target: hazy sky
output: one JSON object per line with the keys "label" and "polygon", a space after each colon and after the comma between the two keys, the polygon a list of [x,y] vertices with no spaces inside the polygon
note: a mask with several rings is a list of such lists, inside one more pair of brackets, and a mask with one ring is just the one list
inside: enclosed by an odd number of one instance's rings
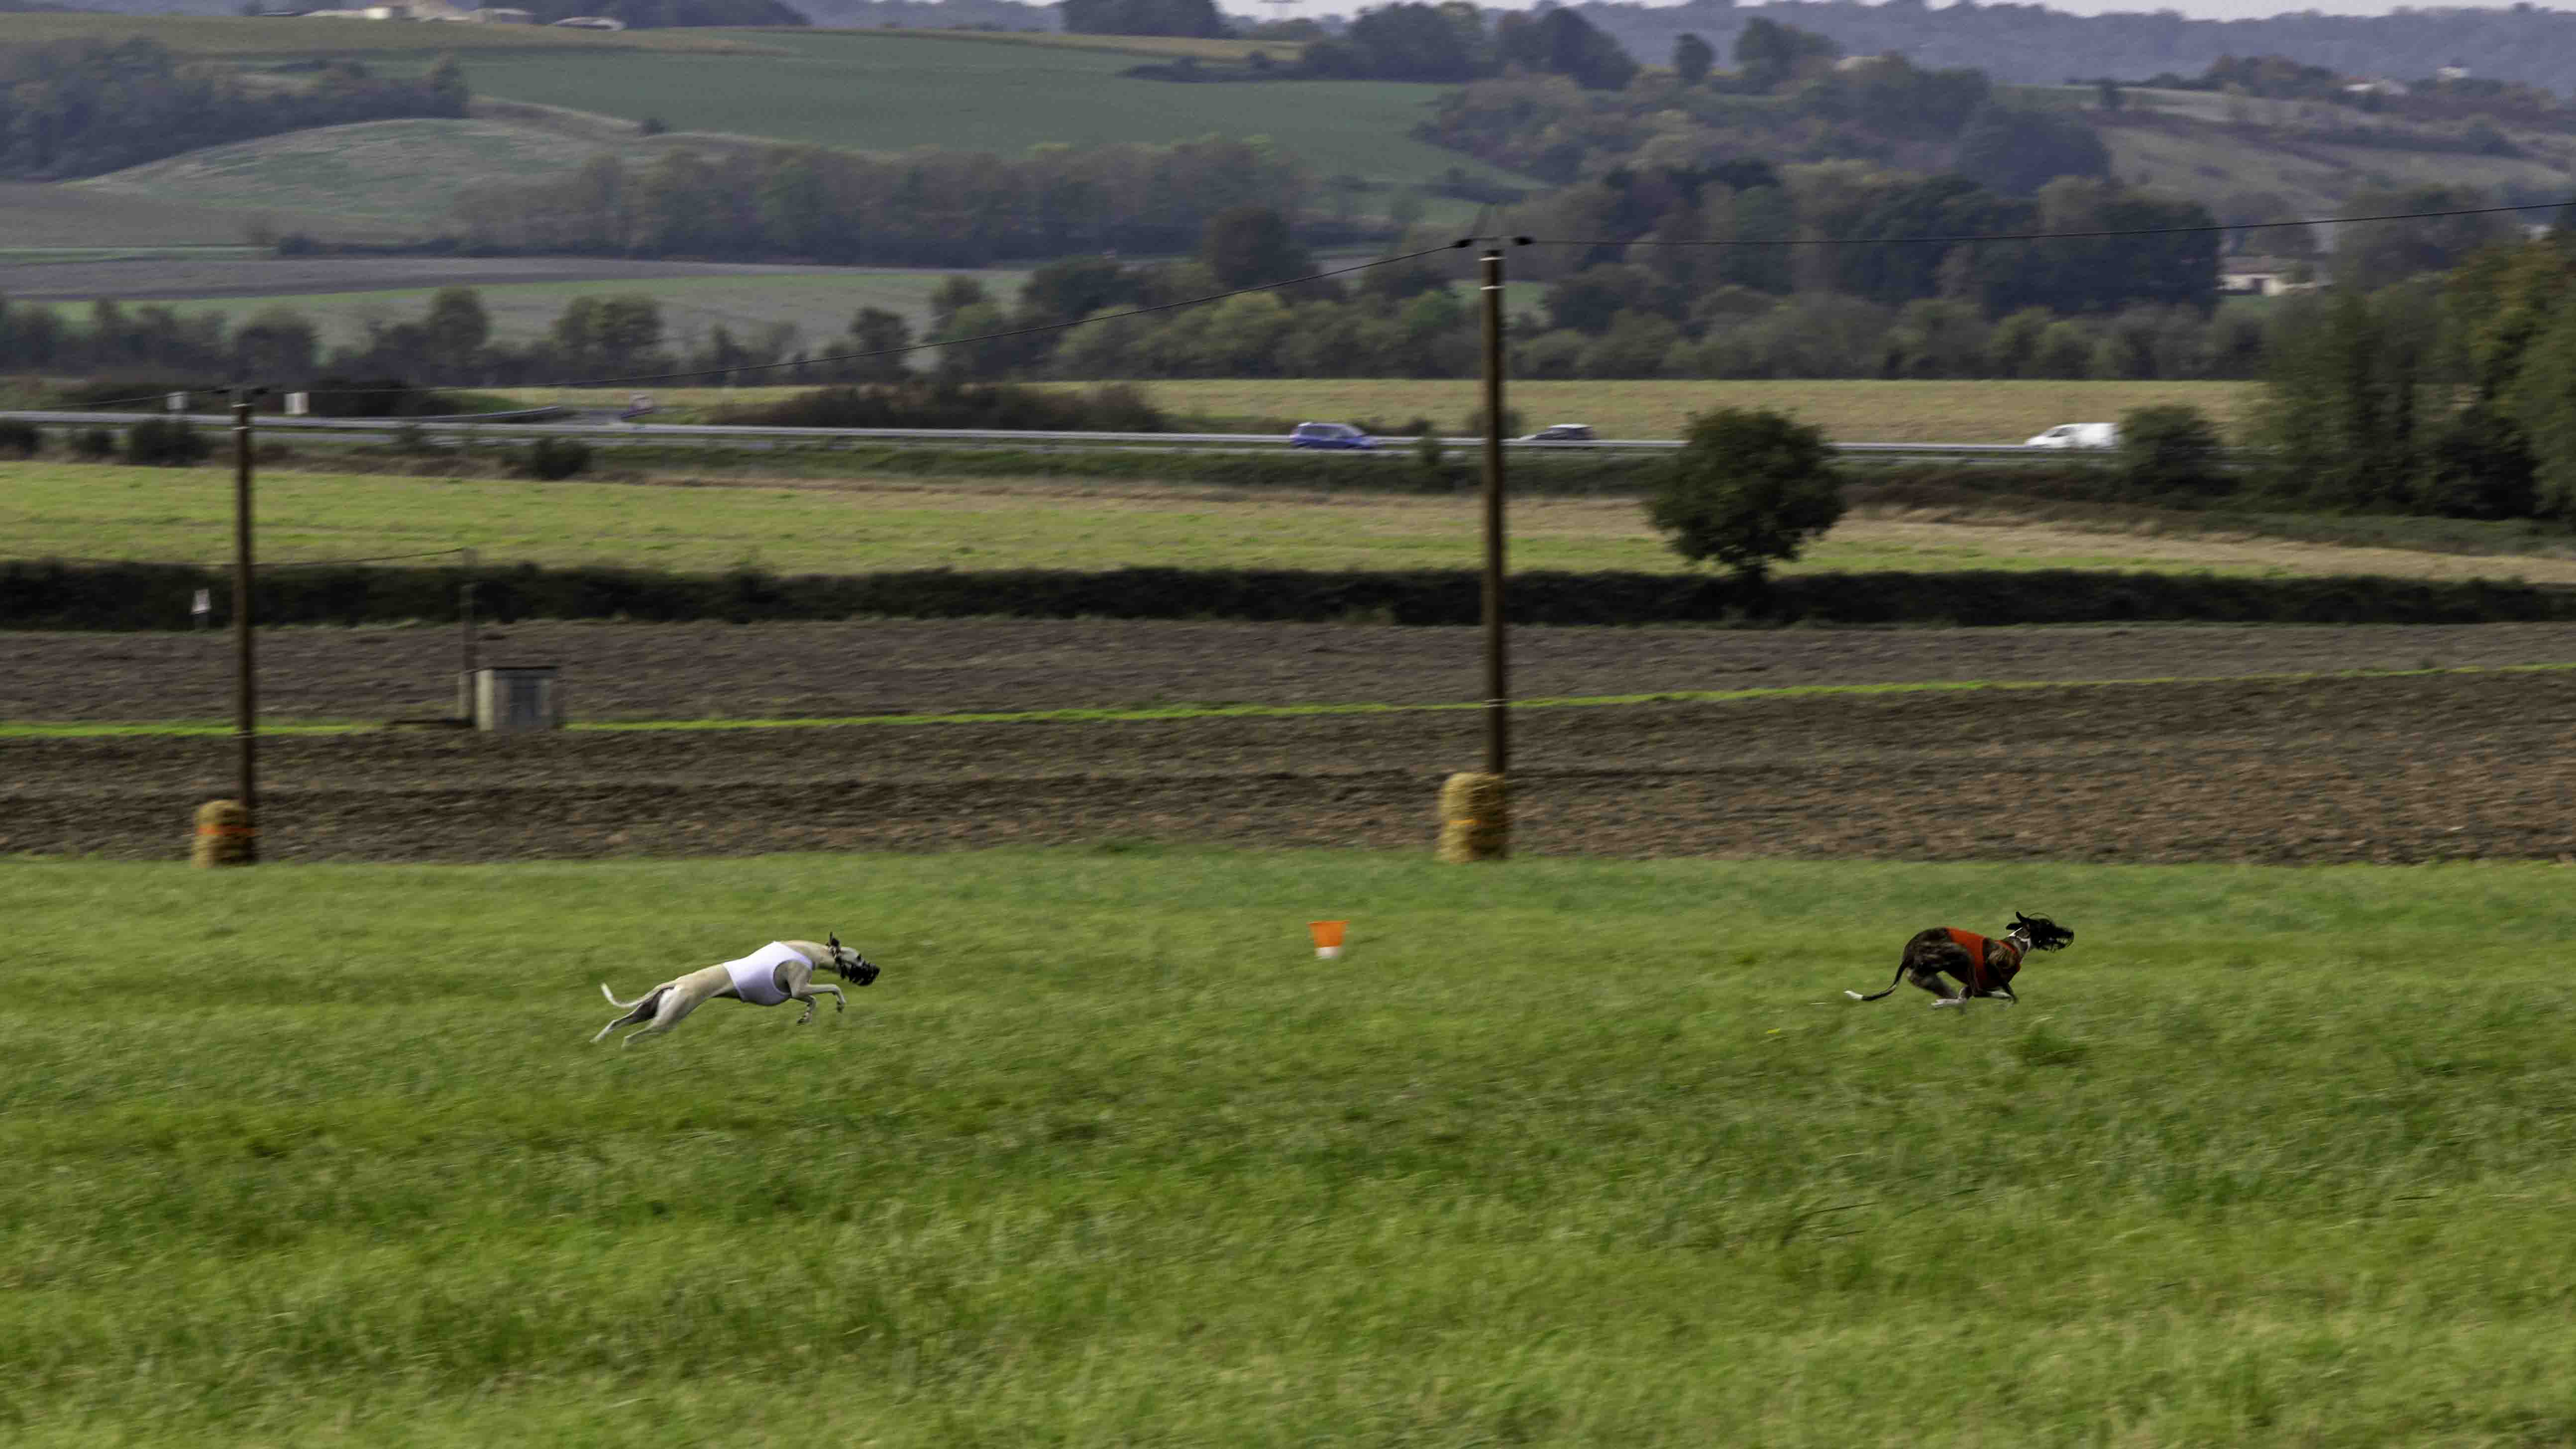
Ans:
{"label": "hazy sky", "polygon": [[[2402,7],[2397,0],[2320,0],[2313,4],[2284,4],[2277,0],[2174,0],[2168,4],[2137,3],[2133,0],[2043,0],[2050,9],[2079,14],[2134,13],[2171,9],[2196,19],[2245,19],[2312,9],[2329,14],[2383,14]],[[1379,0],[1298,0],[1287,4],[1259,3],[1255,0],[1218,0],[1223,10],[1248,17],[1347,14]],[[1497,8],[1526,8],[1536,0],[1480,0],[1481,4]],[[2448,8],[2428,1],[2412,5],[2420,9]],[[2554,9],[2570,8],[2567,4],[2542,3],[2539,8]],[[2478,8],[2507,8],[2504,4]]]}

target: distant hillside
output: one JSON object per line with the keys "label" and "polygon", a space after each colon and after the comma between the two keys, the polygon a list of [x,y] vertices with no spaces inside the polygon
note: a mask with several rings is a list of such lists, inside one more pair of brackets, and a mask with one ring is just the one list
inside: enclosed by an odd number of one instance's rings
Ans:
{"label": "distant hillside", "polygon": [[2406,125],[2363,116],[2342,107],[2295,103],[2239,102],[2243,116],[2229,120],[2206,94],[2132,91],[2122,113],[2085,112],[2111,154],[2113,174],[2128,182],[2194,196],[2227,221],[2328,214],[2357,193],[2421,186],[2469,187],[2485,197],[2512,204],[2560,200],[2576,193],[2576,134],[2510,125],[2495,129],[2505,154],[2474,154],[2460,126]]}
{"label": "distant hillside", "polygon": [[[262,140],[211,147],[73,184],[78,190],[99,195],[335,218],[325,235],[341,237],[347,224],[373,224],[369,229],[423,237],[448,229],[455,196],[461,189],[497,177],[536,178],[552,173],[569,174],[602,148],[598,143],[519,121],[482,119],[384,121],[303,131]],[[628,135],[613,149],[639,161],[655,154],[655,142]]]}
{"label": "distant hillside", "polygon": [[415,234],[417,228],[352,216],[335,205],[313,213],[245,200],[237,202],[92,189],[75,184],[0,182],[0,250],[134,248],[164,246],[233,246],[291,231],[312,231],[352,241],[398,240]]}
{"label": "distant hillside", "polygon": [[2449,62],[2466,66],[2473,75],[2566,90],[2576,76],[2576,13],[2519,5],[2509,9],[2416,9],[2378,16],[2331,15],[2308,11],[2235,21],[2194,20],[2170,10],[2083,16],[2029,4],[1977,4],[1969,0],[1935,9],[1918,0],[1863,4],[1847,0],[1785,0],[1750,8],[1728,0],[1695,0],[1673,7],[1591,2],[1572,7],[1645,63],[1666,64],[1681,33],[1697,33],[1726,57],[1743,25],[1757,16],[1826,36],[1850,54],[1902,53],[1921,67],[1979,67],[2000,83],[2057,84],[2077,76],[2142,80],[2161,73],[2199,74],[2222,56],[2282,55],[2356,75],[2418,78]]}
{"label": "distant hillside", "polygon": [[928,147],[1020,157],[1039,145],[1172,144],[1210,136],[1265,139],[1324,178],[1349,175],[1376,189],[1352,198],[1364,211],[1385,206],[1393,188],[1430,188],[1453,170],[1469,180],[1519,190],[1535,183],[1413,136],[1447,87],[1403,82],[1337,81],[1187,85],[1125,75],[1138,61],[1126,48],[1241,46],[1242,42],[1152,40],[1122,43],[1118,50],[1000,35],[813,29],[759,34],[762,45],[794,53],[791,64],[766,55],[531,54],[467,58],[466,70],[475,95],[564,107],[639,122],[649,117],[681,130],[752,136],[881,153]]}
{"label": "distant hillside", "polygon": [[[2055,84],[2080,75],[2142,80],[2165,71],[2196,75],[2223,56],[2284,55],[2358,75],[2415,78],[2454,61],[2479,76],[2566,89],[2576,86],[2576,13],[2530,5],[2487,8],[2416,8],[2385,15],[2336,15],[2307,10],[2247,20],[2196,20],[2137,0],[2135,11],[2086,17],[2033,4],[1982,4],[1964,0],[1935,9],[1922,0],[1788,0],[1752,7],[1729,0],[1693,0],[1677,6],[1588,2],[1571,7],[1646,64],[1667,64],[1679,34],[1696,33],[1716,47],[1722,63],[1743,23],[1758,16],[1826,35],[1852,55],[1896,51],[1929,68],[1975,67],[2008,84]],[[849,28],[1053,30],[1060,29],[1055,7],[1004,0],[785,0],[819,26]],[[81,0],[80,8],[143,14],[234,14],[241,0]],[[1239,28],[1272,18],[1247,0],[1226,7]],[[1363,5],[1354,3],[1325,23],[1333,28]]]}

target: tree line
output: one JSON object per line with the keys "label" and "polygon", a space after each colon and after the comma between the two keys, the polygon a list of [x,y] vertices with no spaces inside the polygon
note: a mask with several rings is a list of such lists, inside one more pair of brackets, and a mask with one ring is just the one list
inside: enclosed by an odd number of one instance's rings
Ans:
{"label": "tree line", "polygon": [[1675,42],[1670,68],[1639,69],[1613,94],[1523,70],[1472,83],[1440,99],[1416,134],[1436,144],[1563,185],[1636,164],[1675,165],[1692,156],[1752,154],[1780,163],[1851,159],[1920,172],[1956,171],[2000,191],[2026,196],[2057,176],[2108,176],[2110,155],[2077,112],[2000,102],[1985,74],[1975,69],[1925,69],[1896,54],[1845,61],[1831,40],[1760,18],[1737,34],[1730,69],[1718,69],[1716,48],[1690,32]]}
{"label": "tree line", "polygon": [[2511,242],[2478,252],[2448,274],[2426,274],[2373,292],[2351,287],[2294,300],[2276,328],[2251,439],[2262,451],[2254,483],[2271,494],[2302,505],[2481,518],[2543,518],[2576,525],[2576,247],[2562,228],[2540,243]]}
{"label": "tree line", "polygon": [[1234,31],[1213,0],[1063,0],[1058,9],[1064,30],[1071,33],[1214,38],[1229,37]]}
{"label": "tree line", "polygon": [[[285,391],[315,387],[327,379],[398,379],[407,384],[508,386],[627,374],[696,371],[721,379],[726,371],[797,359],[800,331],[787,323],[736,332],[721,326],[689,339],[674,337],[657,299],[643,292],[576,297],[539,337],[513,343],[497,337],[489,310],[475,288],[438,289],[415,319],[371,321],[359,339],[328,347],[315,321],[287,306],[270,307],[234,324],[219,313],[181,311],[169,305],[96,301],[82,314],[0,298],[0,370],[92,379],[74,395],[85,401],[249,383]],[[869,310],[855,320],[864,335],[822,340],[855,351],[882,340],[898,347],[910,341],[910,326],[892,314]],[[847,371],[815,366],[746,381],[829,381],[849,378]]]}
{"label": "tree line", "polygon": [[[2171,243],[2172,238],[2083,238],[1956,247],[1614,249],[1597,261],[1573,247],[1514,250],[1527,267],[1560,250],[1576,259],[1509,321],[1510,369],[1526,378],[2267,378],[2284,478],[2350,503],[2517,517],[2545,505],[2576,510],[2575,402],[2576,322],[2576,263],[2561,244],[2509,242],[2457,253],[2453,270],[2247,307],[2210,307],[2205,292],[2101,291],[2103,276],[2156,281],[2155,259],[2100,248]],[[0,368],[32,373],[255,381],[284,388],[319,377],[399,377],[422,383],[515,385],[679,372],[751,382],[889,382],[929,375],[955,380],[1474,376],[1482,346],[1465,251],[1449,248],[1342,277],[1269,285],[1318,270],[1284,213],[1245,203],[1208,220],[1186,259],[1142,264],[1096,253],[1045,262],[1007,297],[973,275],[950,276],[932,293],[928,324],[869,307],[830,332],[785,324],[677,335],[649,293],[578,297],[540,337],[505,343],[472,288],[443,289],[417,319],[376,321],[360,339],[326,350],[311,320],[276,307],[236,324],[158,304],[95,303],[84,317],[0,299]],[[2121,195],[2099,183],[2055,183],[2041,225],[2074,231]],[[2058,251],[2083,284],[2046,301],[2042,292],[1979,293],[1980,279],[2046,277]],[[1752,197],[1781,190],[1755,162],[1702,181]],[[2404,234],[2450,224],[2412,221],[2369,231],[2392,251],[2421,256]],[[1939,225],[1899,209],[1888,224]],[[1786,262],[1767,279],[1740,268]]]}
{"label": "tree line", "polygon": [[1186,252],[1217,213],[1255,200],[1298,215],[1314,183],[1306,166],[1263,142],[1211,139],[1169,145],[1043,146],[1018,159],[941,150],[884,157],[805,146],[765,146],[723,156],[676,149],[639,168],[602,153],[567,178],[468,188],[454,206],[458,241],[478,250],[750,259],[790,257],[828,262],[979,266],[1005,260],[1105,251]]}
{"label": "tree line", "polygon": [[0,49],[0,177],[49,181],[102,174],[203,147],[315,127],[403,117],[463,117],[470,97],[454,55],[443,56],[419,79],[377,75],[359,61],[318,61],[306,80],[287,86],[254,85],[232,68],[182,62],[169,49],[145,37],[123,41],[75,40]]}
{"label": "tree line", "polygon": [[[1575,243],[1533,250],[1515,272],[1551,282],[1598,268],[1621,301],[1565,324],[1595,332],[1623,308],[1683,320],[1716,288],[1737,287],[1763,293],[1836,292],[1891,306],[1935,296],[1968,302],[1988,317],[2036,305],[2063,313],[2096,313],[2144,302],[2207,308],[2215,299],[2219,234],[2209,213],[2195,202],[2098,180],[2059,178],[2028,198],[2000,194],[1957,174],[1918,176],[1849,161],[1777,168],[1757,159],[1707,165],[1622,169],[1507,210],[1502,225],[1509,233]],[[2122,233],[2036,241],[1959,241],[2035,233]]]}
{"label": "tree line", "polygon": [[[1480,329],[1460,252],[1196,306],[1114,317],[1311,272],[1315,264],[1276,212],[1245,206],[1212,223],[1192,258],[1144,266],[1105,256],[1065,258],[1036,267],[1013,296],[968,275],[950,277],[933,292],[926,326],[881,308],[860,308],[835,329],[782,324],[679,334],[649,293],[606,293],[574,299],[539,337],[503,340],[475,289],[441,289],[416,317],[373,321],[361,337],[329,347],[312,319],[280,305],[231,324],[220,314],[101,300],[82,312],[0,299],[0,370],[100,379],[82,395],[100,399],[245,381],[291,390],[327,378],[403,379],[414,384],[515,386],[681,372],[710,383],[886,383],[926,376],[955,380],[1341,376],[1470,377],[1480,366]],[[1829,291],[1778,298],[1732,287],[1681,323],[1619,307],[1596,267],[1550,287],[1543,306],[1510,319],[1511,369],[1522,377],[1932,377],[2167,378],[2253,376],[2268,345],[2268,328],[2251,316],[2148,304],[2095,316],[2062,316],[2034,306],[1989,322],[1961,301],[1925,297],[1896,308]]]}
{"label": "tree line", "polygon": [[1518,71],[1566,76],[1583,89],[1616,90],[1628,84],[1640,67],[1627,52],[1571,10],[1555,7],[1535,14],[1506,10],[1488,30],[1484,13],[1464,0],[1445,0],[1441,4],[1399,3],[1362,10],[1341,33],[1308,42],[1294,76],[1456,83]]}

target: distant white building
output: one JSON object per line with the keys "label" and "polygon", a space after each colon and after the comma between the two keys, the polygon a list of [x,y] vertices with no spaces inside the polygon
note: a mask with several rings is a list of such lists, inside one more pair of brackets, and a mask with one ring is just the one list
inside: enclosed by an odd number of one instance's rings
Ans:
{"label": "distant white building", "polygon": [[2317,290],[2321,284],[2313,279],[2315,265],[2286,259],[2252,256],[2238,256],[2221,258],[2218,291],[2227,295],[2272,297]]}
{"label": "distant white building", "polygon": [[608,17],[588,16],[572,16],[551,23],[559,28],[575,28],[604,31],[621,31],[628,28],[623,21]]}

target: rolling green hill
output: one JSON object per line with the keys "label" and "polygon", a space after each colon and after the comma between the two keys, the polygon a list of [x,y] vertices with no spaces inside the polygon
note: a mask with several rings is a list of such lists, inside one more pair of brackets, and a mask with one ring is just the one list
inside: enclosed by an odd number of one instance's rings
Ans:
{"label": "rolling green hill", "polygon": [[2294,214],[2327,215],[2359,191],[2421,185],[2471,186],[2501,196],[2511,191],[2575,193],[2576,135],[2518,127],[2502,128],[2521,155],[2479,155],[2442,147],[2445,139],[2427,129],[2424,150],[2397,144],[2409,128],[2382,125],[2392,145],[2356,145],[2334,138],[2352,127],[2352,117],[2328,114],[2326,108],[2193,92],[2133,91],[2129,112],[2111,123],[2096,115],[2097,128],[2120,179],[2193,196],[2217,208],[2229,194],[2250,192],[2277,195]]}
{"label": "rolling green hill", "polygon": [[279,231],[327,229],[332,236],[356,240],[390,239],[411,234],[412,228],[367,219],[338,208],[306,213],[246,200],[232,200],[220,190],[188,195],[93,189],[57,183],[0,182],[0,258],[30,250],[92,252],[173,246],[236,246],[245,244],[257,228]]}
{"label": "rolling green hill", "polygon": [[67,189],[97,195],[331,216],[335,223],[378,222],[410,234],[429,234],[445,227],[451,202],[458,189],[500,176],[525,178],[555,170],[571,171],[598,148],[534,127],[494,121],[419,118],[381,121],[300,131],[188,152],[168,159],[70,184]]}
{"label": "rolling green hill", "polygon": [[[1264,136],[1324,177],[1358,176],[1380,187],[1355,199],[1358,211],[1378,213],[1397,190],[1425,186],[1451,171],[1512,186],[1536,183],[1409,136],[1439,86],[1372,82],[1186,85],[1121,76],[1139,61],[1187,56],[1228,60],[1262,47],[1285,60],[1296,47],[1149,38],[855,31],[629,32],[604,36],[539,28],[87,15],[11,16],[10,40],[149,37],[184,53],[251,66],[350,55],[397,70],[447,48],[461,52],[476,99],[471,120],[403,120],[319,129],[216,147],[66,186],[26,187],[0,225],[0,247],[238,244],[254,226],[353,240],[425,235],[445,229],[454,194],[475,182],[525,181],[572,169],[601,150],[641,163],[668,149],[727,149],[784,141],[888,153],[924,147],[1021,155],[1033,147]],[[1433,196],[1428,215],[1463,219],[1473,204]],[[658,137],[639,134],[647,117],[671,129]],[[961,108],[961,94],[988,99]]]}
{"label": "rolling green hill", "polygon": [[1537,184],[1413,138],[1408,134],[1443,86],[1386,82],[1319,82],[1187,85],[1123,77],[1136,55],[1086,47],[1027,43],[1026,38],[864,31],[759,32],[754,39],[787,55],[611,53],[469,57],[467,78],[476,95],[542,103],[639,121],[655,116],[676,130],[755,136],[872,151],[901,151],[923,146],[1014,154],[1045,144],[1168,143],[1208,136],[1266,137],[1326,175],[1349,174],[1400,185],[1427,182],[1454,167],[1474,177],[1524,185]]}
{"label": "rolling green hill", "polygon": [[607,32],[546,27],[392,23],[328,19],[155,16],[91,13],[27,13],[7,16],[5,40],[14,46],[76,40],[123,41],[146,37],[184,55],[226,59],[407,56],[427,58],[449,50],[469,54],[513,51],[561,55],[609,51],[714,53],[757,52],[766,47],[760,35],[690,29]]}

